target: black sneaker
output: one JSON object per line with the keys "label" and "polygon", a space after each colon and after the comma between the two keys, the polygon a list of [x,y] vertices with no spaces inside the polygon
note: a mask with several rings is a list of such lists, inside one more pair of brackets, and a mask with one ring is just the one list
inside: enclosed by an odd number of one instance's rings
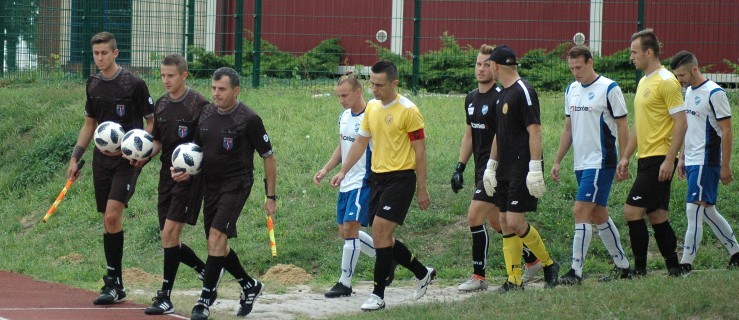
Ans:
{"label": "black sneaker", "polygon": [[191,314],[191,320],[206,320],[208,319],[210,314],[209,309],[207,305],[201,303],[197,303],[193,308]]}
{"label": "black sneaker", "polygon": [[632,279],[635,275],[634,270],[629,267],[625,268],[620,268],[615,266],[610,273],[598,279],[599,282],[607,282],[618,279]]}
{"label": "black sneaker", "polygon": [[582,277],[578,276],[577,275],[575,270],[574,269],[570,269],[567,273],[559,278],[559,283],[563,284],[564,285],[576,285],[574,284],[580,285],[582,281]]}
{"label": "black sneaker", "polygon": [[169,296],[166,291],[158,290],[156,296],[151,300],[153,301],[152,305],[144,310],[145,314],[150,315],[157,315],[170,314],[174,312],[174,308]]}
{"label": "black sneaker", "polygon": [[497,289],[496,288],[496,292],[501,293],[506,293],[512,291],[520,290],[523,291],[524,289],[523,285],[514,285],[516,284],[509,282],[511,281],[506,281],[502,286]]}
{"label": "black sneaker", "polygon": [[386,277],[386,282],[385,286],[387,287],[391,285],[395,277],[395,271],[397,267],[399,264],[394,258],[391,262],[391,271],[387,278]]}
{"label": "black sneaker", "polygon": [[114,278],[109,276],[103,276],[104,285],[100,291],[100,295],[93,302],[93,304],[98,305],[109,305],[126,301],[126,297],[125,288],[122,287],[116,284]]}
{"label": "black sneaker", "polygon": [[673,277],[681,277],[686,275],[684,271],[680,265],[679,265],[676,267],[668,268],[667,272],[668,276]]}
{"label": "black sneaker", "polygon": [[328,298],[333,298],[345,296],[351,296],[352,292],[352,288],[348,287],[347,287],[340,282],[337,282],[329,291],[325,293],[325,297]]}
{"label": "black sneaker", "polygon": [[731,256],[728,266],[729,269],[738,268],[739,268],[739,253],[736,253]]}
{"label": "black sneaker", "polygon": [[635,269],[634,270],[634,276],[637,277],[645,277],[647,276],[647,272],[646,268],[642,269],[637,268]]}
{"label": "black sneaker", "polygon": [[262,283],[255,279],[255,283],[248,288],[244,288],[241,294],[240,301],[240,307],[236,315],[239,316],[245,316],[249,314],[252,310],[255,302],[258,297],[264,289],[264,285]]}
{"label": "black sneaker", "polygon": [[682,276],[687,277],[693,270],[692,264],[686,263],[679,265],[681,270]]}
{"label": "black sneaker", "polygon": [[545,283],[545,287],[547,288],[551,288],[555,287],[558,283],[558,275],[560,267],[558,263],[555,260],[551,265],[543,267]]}

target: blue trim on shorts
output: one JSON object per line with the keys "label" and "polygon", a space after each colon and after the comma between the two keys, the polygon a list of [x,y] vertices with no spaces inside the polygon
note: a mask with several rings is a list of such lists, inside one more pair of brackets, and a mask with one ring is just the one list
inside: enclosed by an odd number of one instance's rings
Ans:
{"label": "blue trim on shorts", "polygon": [[718,188],[720,177],[720,166],[691,165],[693,166],[686,166],[687,186],[687,191],[686,202],[692,203],[695,202],[702,201],[712,205],[716,204],[718,193]]}
{"label": "blue trim on shorts", "polygon": [[369,201],[371,188],[368,186],[363,186],[363,187],[345,192],[340,192],[337,201],[336,214],[337,224],[341,225],[345,222],[349,222],[354,221],[358,222],[363,226],[368,226],[369,217]]}
{"label": "blue trim on shorts", "polygon": [[606,208],[615,174],[615,168],[604,168],[602,169],[590,169],[578,170],[575,172],[578,185],[578,191],[576,197],[576,201],[595,203]]}

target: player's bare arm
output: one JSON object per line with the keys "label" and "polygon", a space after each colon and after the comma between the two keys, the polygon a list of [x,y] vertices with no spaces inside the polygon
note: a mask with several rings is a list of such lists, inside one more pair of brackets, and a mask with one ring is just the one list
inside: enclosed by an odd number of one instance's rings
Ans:
{"label": "player's bare arm", "polygon": [[[270,155],[270,156],[263,158],[264,165],[264,169],[266,181],[266,195],[271,196],[276,195],[276,159],[274,154]],[[274,215],[277,209],[276,199],[272,198],[266,198],[265,200],[264,207],[266,212],[270,217],[274,217]]]}
{"label": "player's bare arm", "polygon": [[466,125],[465,133],[462,139],[459,153],[458,162],[465,164],[467,164],[472,155],[473,150],[472,149],[472,130],[470,125]]}
{"label": "player's bare arm", "polygon": [[338,188],[345,175],[354,165],[360,159],[367,147],[371,138],[360,135],[358,135],[355,141],[349,151],[347,157],[340,170],[331,180],[331,185]]}
{"label": "player's bare arm", "polygon": [[672,142],[665,159],[660,168],[658,179],[660,181],[667,181],[671,179],[675,165],[674,162],[678,153],[682,146],[687,128],[687,123],[686,114],[683,112],[677,112],[670,115],[674,122],[674,126],[672,136]]}
{"label": "player's bare arm", "polygon": [[542,153],[543,155],[542,146],[542,132],[541,125],[537,124],[530,124],[527,128],[529,135],[529,142],[530,154],[531,160],[542,160]]}
{"label": "player's bare arm", "polygon": [[560,140],[558,148],[552,167],[551,171],[551,175],[552,179],[556,182],[560,182],[559,170],[560,172],[560,165],[562,160],[569,150],[572,144],[572,143],[571,117],[566,117],[565,127],[564,127],[560,136]]}
{"label": "player's bare arm", "polygon": [[425,139],[419,139],[411,141],[411,146],[414,150],[416,159],[416,179],[417,188],[416,195],[418,204],[420,209],[424,210],[428,209],[431,203],[430,195],[427,189],[427,160]]}
{"label": "player's bare arm", "polygon": [[[629,132],[628,121],[626,116],[622,117],[614,120],[618,131],[617,133],[618,141],[618,149],[619,155],[623,155],[626,151],[629,141]],[[617,181],[621,181],[621,180],[617,178]],[[628,165],[627,168],[628,170]]]}
{"label": "player's bare arm", "polygon": [[731,159],[733,144],[733,136],[731,126],[731,118],[727,118],[722,120],[718,121],[719,126],[722,132],[722,156],[720,174],[720,178],[721,182],[725,185],[729,184],[733,179],[732,174],[731,163]]}
{"label": "player's bare arm", "polygon": [[327,163],[315,174],[313,180],[316,185],[320,184],[321,181],[326,177],[328,173],[341,163],[341,145],[339,144],[335,149]]}
{"label": "player's bare arm", "polygon": [[637,127],[633,126],[630,131],[628,138],[628,142],[623,152],[621,153],[620,160],[617,166],[617,181],[621,181],[626,180],[629,176],[629,165],[630,159],[634,153],[637,147],[637,141],[636,128]]}

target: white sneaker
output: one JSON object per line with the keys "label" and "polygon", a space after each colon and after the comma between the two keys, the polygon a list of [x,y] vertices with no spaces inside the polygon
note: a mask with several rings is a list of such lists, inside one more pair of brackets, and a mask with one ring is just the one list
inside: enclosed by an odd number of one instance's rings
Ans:
{"label": "white sneaker", "polygon": [[414,299],[418,300],[424,296],[428,288],[432,281],[436,276],[436,270],[430,267],[427,267],[427,274],[423,279],[417,280],[417,284],[414,296]]}
{"label": "white sneaker", "polygon": [[538,259],[537,262],[529,267],[529,266],[526,267],[523,274],[522,279],[523,282],[526,283],[532,282],[538,279],[538,274],[543,271],[543,268],[540,261]]}
{"label": "white sneaker", "polygon": [[479,276],[473,274],[470,279],[463,283],[459,285],[457,289],[462,292],[466,292],[481,291],[487,290],[488,286],[488,283],[486,279]]}
{"label": "white sneaker", "polygon": [[366,311],[374,311],[378,310],[386,308],[385,307],[385,303],[383,299],[378,296],[374,294],[371,294],[370,298],[363,303],[361,307],[361,310]]}

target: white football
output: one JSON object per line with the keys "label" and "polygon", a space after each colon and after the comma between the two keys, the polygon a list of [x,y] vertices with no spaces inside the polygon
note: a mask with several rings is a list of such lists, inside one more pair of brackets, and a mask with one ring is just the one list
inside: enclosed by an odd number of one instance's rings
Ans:
{"label": "white football", "polygon": [[95,130],[93,139],[96,147],[100,150],[113,153],[119,151],[125,133],[122,126],[119,124],[111,121],[107,121],[100,124]]}
{"label": "white football", "polygon": [[202,167],[203,152],[201,147],[194,143],[184,143],[175,148],[172,155],[172,165],[176,171],[183,171],[191,175],[199,173]]}
{"label": "white football", "polygon": [[133,129],[125,134],[121,143],[121,149],[124,158],[138,161],[145,160],[151,156],[153,149],[153,138],[147,131],[140,129]]}

